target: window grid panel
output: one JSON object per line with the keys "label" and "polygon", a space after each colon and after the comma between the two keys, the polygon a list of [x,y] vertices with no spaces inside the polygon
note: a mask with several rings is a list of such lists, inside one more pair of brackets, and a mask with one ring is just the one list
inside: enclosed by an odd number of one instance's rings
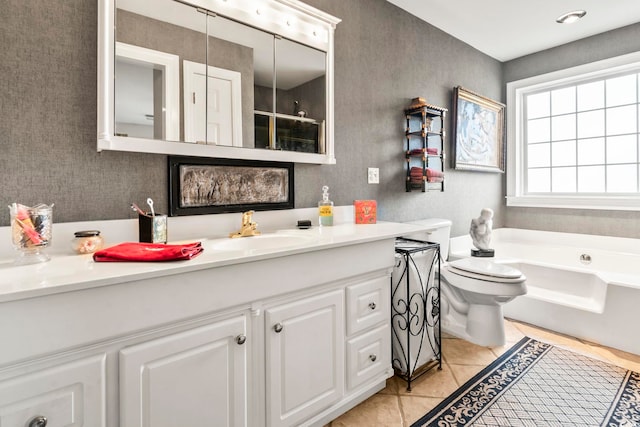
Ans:
{"label": "window grid panel", "polygon": [[[539,114],[529,117],[527,111],[527,102],[525,97],[525,117],[532,119],[549,118],[549,138],[552,142],[549,146],[549,162],[551,167],[545,167],[538,159],[529,164],[529,150],[524,151],[525,169],[529,171],[524,177],[526,193],[544,194],[540,186],[529,182],[535,170],[546,170],[550,173],[548,193],[566,192],[567,189],[575,188],[567,193],[620,194],[627,194],[633,185],[636,193],[640,191],[640,73],[635,72],[632,78],[620,78],[613,83],[633,81],[633,88],[628,88],[633,92],[635,99],[633,104],[619,102],[607,105],[612,98],[607,96],[607,81],[626,76],[610,76],[590,82],[581,82],[565,86],[562,91],[555,88],[549,91],[542,91],[535,94],[543,98],[547,96],[549,116]],[[627,134],[635,136],[636,144],[635,154],[629,163],[615,163],[616,166],[627,165],[631,167],[624,174],[618,173],[616,184],[609,185],[608,172],[610,166],[607,159],[610,132],[608,127],[612,124],[617,125],[617,131],[635,131]],[[594,139],[593,136],[601,136],[604,143],[604,163],[596,162],[587,163],[581,165],[579,144],[581,140]],[[604,108],[598,108],[597,100],[592,99],[590,105],[594,108],[580,109],[579,90],[580,85],[592,85],[599,90],[601,86]],[[592,112],[596,116],[581,116],[590,119],[597,116],[599,109],[601,113],[602,131],[595,130],[595,134],[580,135],[580,121],[579,114]],[[563,161],[556,165],[554,161],[553,143],[573,141],[573,155],[576,164],[570,165],[565,155]],[[586,187],[580,185],[580,176],[587,177],[585,166],[602,168],[590,170],[603,170],[603,180],[602,185],[592,184]],[[566,107],[560,110],[560,114],[553,114],[554,95],[561,92],[567,93],[572,96],[574,100],[561,100],[555,98],[560,105],[569,105],[576,106],[571,113]],[[573,127],[573,136],[565,130],[554,128],[560,126],[563,121],[562,116],[568,117],[574,115]],[[529,144],[527,126],[531,120],[525,119],[525,141],[527,146],[542,145],[548,142],[537,139]],[[567,182],[563,183],[554,179],[554,169],[557,177],[567,177],[568,171],[573,171],[575,182]],[[630,170],[635,170],[635,183],[621,184],[619,176],[630,176]],[[632,120],[629,110],[614,110],[618,108],[632,106],[636,110]],[[628,113],[621,120],[613,116],[608,116],[621,111]],[[618,97],[625,98],[618,86]],[[529,187],[534,187],[539,191],[529,191]],[[538,106],[538,111],[542,111],[546,108]],[[615,118],[619,120],[614,122],[608,123]],[[591,186],[596,191],[588,191]],[[600,192],[596,189],[605,188]],[[572,124],[569,119],[567,124]],[[582,122],[588,123],[589,119]]]}

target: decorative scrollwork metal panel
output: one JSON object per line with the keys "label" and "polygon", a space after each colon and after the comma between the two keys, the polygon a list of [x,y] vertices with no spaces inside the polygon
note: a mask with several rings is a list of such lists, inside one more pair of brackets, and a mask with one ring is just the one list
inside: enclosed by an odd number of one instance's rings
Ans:
{"label": "decorative scrollwork metal panel", "polygon": [[440,269],[439,244],[412,239],[400,238],[396,240],[396,264],[392,277],[392,336],[393,366],[396,374],[407,381],[407,390],[411,390],[411,381],[435,366],[441,369],[440,289],[439,275]]}

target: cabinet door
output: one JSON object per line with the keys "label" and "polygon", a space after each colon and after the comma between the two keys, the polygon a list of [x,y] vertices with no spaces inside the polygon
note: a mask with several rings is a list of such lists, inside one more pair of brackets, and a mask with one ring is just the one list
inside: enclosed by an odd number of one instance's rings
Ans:
{"label": "cabinet door", "polygon": [[0,382],[0,426],[27,426],[38,418],[45,421],[50,426],[69,427],[92,426],[101,427],[105,426],[105,355],[102,354],[20,376]]}
{"label": "cabinet door", "polygon": [[121,427],[231,426],[245,426],[247,405],[246,376],[246,323],[244,315],[235,318],[171,335],[123,349],[120,353],[120,393]]}
{"label": "cabinet door", "polygon": [[297,425],[310,416],[324,409],[340,399],[344,393],[344,323],[343,292],[340,290],[329,293],[306,298],[287,304],[266,310],[267,390],[267,413],[268,425],[273,427]]}

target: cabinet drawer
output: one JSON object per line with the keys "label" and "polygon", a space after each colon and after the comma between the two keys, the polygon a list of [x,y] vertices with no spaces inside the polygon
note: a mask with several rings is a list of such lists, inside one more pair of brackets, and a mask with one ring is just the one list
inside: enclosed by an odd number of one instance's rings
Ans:
{"label": "cabinet drawer", "polygon": [[384,324],[374,330],[352,339],[347,342],[347,385],[349,390],[355,388],[369,380],[384,373],[389,368],[391,363],[390,334],[390,328],[388,324]]}
{"label": "cabinet drawer", "polygon": [[26,426],[38,416],[46,417],[48,426],[72,427],[87,426],[105,427],[105,355],[98,355],[13,378],[0,382],[0,426]]}
{"label": "cabinet drawer", "polygon": [[361,283],[353,285],[347,287],[346,293],[347,307],[347,335],[351,336],[366,329],[384,321],[388,323],[390,314],[390,279],[388,275]]}

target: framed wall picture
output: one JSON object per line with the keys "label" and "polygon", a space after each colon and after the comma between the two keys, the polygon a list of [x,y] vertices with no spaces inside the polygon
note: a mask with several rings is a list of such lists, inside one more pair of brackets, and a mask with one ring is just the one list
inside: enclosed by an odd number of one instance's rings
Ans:
{"label": "framed wall picture", "polygon": [[204,214],[282,209],[292,209],[294,205],[294,168],[293,163],[212,158],[175,156],[169,156],[169,211],[171,216]]}
{"label": "framed wall picture", "polygon": [[468,170],[504,173],[505,146],[504,141],[505,105],[470,91],[459,86],[454,88],[453,110],[454,124],[453,134],[454,168],[458,170]]}

